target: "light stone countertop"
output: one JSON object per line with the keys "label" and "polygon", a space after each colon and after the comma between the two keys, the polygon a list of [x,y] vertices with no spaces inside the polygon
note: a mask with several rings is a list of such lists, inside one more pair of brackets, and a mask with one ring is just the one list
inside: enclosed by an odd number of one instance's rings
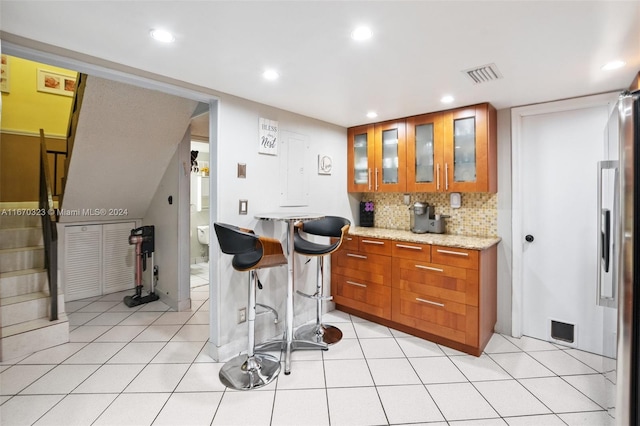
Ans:
{"label": "light stone countertop", "polygon": [[428,244],[479,250],[487,249],[500,242],[502,238],[496,237],[482,237],[442,234],[424,233],[426,234],[418,234],[403,230],[390,229],[370,227],[350,227],[349,235],[373,238],[389,239],[390,240],[410,242]]}

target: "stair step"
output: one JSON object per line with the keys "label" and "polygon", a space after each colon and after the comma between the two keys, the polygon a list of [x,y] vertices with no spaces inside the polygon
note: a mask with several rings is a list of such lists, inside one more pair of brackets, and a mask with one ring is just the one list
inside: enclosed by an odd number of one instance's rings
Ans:
{"label": "stair step", "polygon": [[25,228],[33,227],[36,228],[41,228],[42,224],[42,220],[40,216],[36,215],[30,215],[22,214],[18,215],[12,213],[13,209],[0,208],[0,229]]}
{"label": "stair step", "polygon": [[0,229],[0,249],[6,249],[39,246],[43,245],[43,237],[42,228],[32,227],[25,227],[21,228],[4,228]]}
{"label": "stair step", "polygon": [[[3,327],[3,335],[5,327],[27,322],[41,318],[49,318],[50,312],[50,298],[47,292],[36,292],[28,294],[0,299],[0,322]],[[58,294],[58,308],[59,312],[64,312],[64,295]]]}
{"label": "stair step", "polygon": [[5,361],[20,357],[48,348],[69,342],[69,323],[66,313],[60,313],[58,321],[51,321],[47,318],[42,318],[10,326],[2,326],[2,337],[0,341],[0,361]]}
{"label": "stair step", "polygon": [[32,246],[30,247],[8,249],[0,249],[0,273],[16,271],[27,269],[40,268],[44,268],[44,247],[40,246]]}
{"label": "stair step", "polygon": [[47,271],[43,268],[34,268],[8,272],[0,273],[0,298],[11,297],[34,292],[42,291],[46,291],[48,288]]}

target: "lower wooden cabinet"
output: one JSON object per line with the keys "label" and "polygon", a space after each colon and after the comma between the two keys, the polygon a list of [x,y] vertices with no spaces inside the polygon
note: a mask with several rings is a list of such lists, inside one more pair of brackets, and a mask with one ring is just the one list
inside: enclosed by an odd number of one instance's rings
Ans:
{"label": "lower wooden cabinet", "polygon": [[333,254],[331,266],[332,276],[332,293],[335,303],[353,308],[387,320],[391,320],[391,256],[383,254],[371,254],[370,250],[379,253],[385,253],[385,246],[390,247],[390,241],[371,239],[366,239],[364,251],[360,251],[357,247],[363,242],[356,236],[357,241]]}
{"label": "lower wooden cabinet", "polygon": [[[491,337],[497,317],[496,312],[497,250],[496,246],[480,251],[378,239],[372,246],[372,238],[352,237],[348,249],[342,249],[332,254],[332,294],[339,309],[471,354],[479,356]],[[374,245],[377,254],[369,254]]]}

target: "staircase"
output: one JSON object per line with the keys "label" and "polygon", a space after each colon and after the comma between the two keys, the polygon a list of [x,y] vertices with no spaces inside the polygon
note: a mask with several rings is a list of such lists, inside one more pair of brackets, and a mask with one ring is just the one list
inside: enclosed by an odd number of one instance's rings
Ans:
{"label": "staircase", "polygon": [[12,214],[0,216],[0,362],[20,357],[40,350],[58,345],[69,341],[69,324],[64,309],[64,296],[58,291],[59,320],[49,321],[50,303],[47,272],[44,268],[44,254],[43,235],[40,216],[16,215],[14,209],[1,206],[0,212],[12,212]]}

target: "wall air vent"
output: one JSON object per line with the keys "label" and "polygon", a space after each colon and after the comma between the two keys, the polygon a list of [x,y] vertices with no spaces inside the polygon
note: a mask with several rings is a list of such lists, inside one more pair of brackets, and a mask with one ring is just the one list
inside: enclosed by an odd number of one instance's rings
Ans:
{"label": "wall air vent", "polygon": [[503,78],[502,74],[501,74],[496,65],[494,63],[476,67],[461,71],[475,84],[485,83],[488,82]]}

